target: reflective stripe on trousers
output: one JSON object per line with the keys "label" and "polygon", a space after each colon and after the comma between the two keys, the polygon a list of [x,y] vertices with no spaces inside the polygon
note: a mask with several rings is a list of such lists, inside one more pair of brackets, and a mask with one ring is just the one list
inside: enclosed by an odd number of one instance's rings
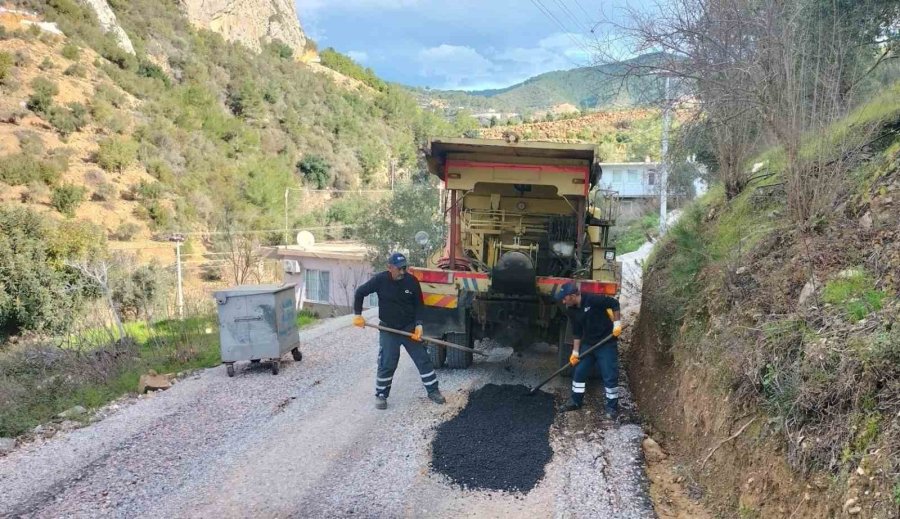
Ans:
{"label": "reflective stripe on trousers", "polygon": [[376,395],[388,397],[391,389],[393,376],[399,361],[401,345],[405,349],[419,371],[425,389],[429,392],[438,390],[438,382],[434,367],[424,344],[410,340],[409,338],[382,331],[379,337],[378,369],[376,379]]}

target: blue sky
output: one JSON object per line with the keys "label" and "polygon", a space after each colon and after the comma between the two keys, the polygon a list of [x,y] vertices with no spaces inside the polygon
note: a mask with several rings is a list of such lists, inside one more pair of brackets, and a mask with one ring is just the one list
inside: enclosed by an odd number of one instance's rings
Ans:
{"label": "blue sky", "polygon": [[[296,0],[298,13],[305,31],[323,48],[333,47],[374,70],[381,78],[409,85],[472,90],[507,86],[544,72],[589,65],[593,59],[591,28],[598,20],[614,18],[625,0]],[[546,8],[549,12],[542,12],[539,6]]]}

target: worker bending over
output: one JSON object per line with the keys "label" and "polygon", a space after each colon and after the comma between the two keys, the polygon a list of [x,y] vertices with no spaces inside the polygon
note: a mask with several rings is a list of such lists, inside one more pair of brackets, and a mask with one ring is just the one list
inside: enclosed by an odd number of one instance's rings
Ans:
{"label": "worker bending over", "polygon": [[407,273],[407,260],[402,253],[393,253],[388,260],[388,270],[377,274],[355,291],[353,325],[360,327],[365,327],[365,321],[361,314],[364,297],[377,292],[379,307],[379,317],[382,326],[388,327],[413,333],[411,338],[384,331],[380,331],[375,408],[386,409],[394,373],[398,364],[402,344],[418,369],[429,399],[441,405],[446,402],[438,388],[438,383],[433,364],[427,351],[421,340],[423,332],[421,316],[423,305],[422,293],[418,280]]}
{"label": "worker bending over", "polygon": [[[607,418],[614,419],[618,416],[618,375],[619,377],[617,339],[621,332],[621,318],[619,302],[614,298],[601,295],[581,294],[577,286],[570,282],[562,286],[556,296],[557,301],[561,301],[566,307],[573,308],[569,313],[573,331],[573,349],[569,361],[574,368],[571,397],[560,410],[565,411],[577,410],[582,406],[587,380],[594,366],[598,369],[605,388],[605,407]],[[584,344],[585,350],[611,335],[613,339],[582,358],[578,353]]]}

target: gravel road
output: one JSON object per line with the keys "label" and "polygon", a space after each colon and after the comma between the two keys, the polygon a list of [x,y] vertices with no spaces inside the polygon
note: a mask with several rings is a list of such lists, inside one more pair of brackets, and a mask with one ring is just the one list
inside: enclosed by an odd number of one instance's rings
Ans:
{"label": "gravel road", "polygon": [[[374,410],[373,385],[378,332],[350,327],[347,317],[326,322],[302,334],[304,359],[300,363],[284,362],[281,373],[273,377],[267,368],[240,363],[235,378],[228,378],[223,367],[206,370],[175,385],[171,390],[125,405],[106,418],[87,427],[24,446],[0,460],[0,517],[524,517],[653,518],[640,446],[643,433],[637,424],[600,425],[598,383],[589,383],[588,406],[580,412],[557,415],[549,436],[553,454],[543,479],[527,494],[461,490],[430,470],[430,444],[438,424],[453,417],[466,402],[468,393],[488,383],[534,385],[553,370],[556,350],[541,344],[497,362],[497,354],[465,371],[439,370],[440,385],[449,403],[441,407],[427,400],[413,363],[403,354],[387,411]],[[558,393],[559,403],[567,393],[568,379],[560,379],[546,389]]]}

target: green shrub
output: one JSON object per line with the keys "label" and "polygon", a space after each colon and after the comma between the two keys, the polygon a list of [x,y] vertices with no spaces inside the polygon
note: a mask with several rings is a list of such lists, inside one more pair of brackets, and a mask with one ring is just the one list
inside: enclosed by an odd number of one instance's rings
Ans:
{"label": "green shrub", "polygon": [[19,67],[24,67],[30,64],[31,60],[29,56],[26,51],[22,50],[18,50],[15,54],[14,66]]}
{"label": "green shrub", "polygon": [[146,182],[142,180],[134,189],[136,198],[140,200],[156,200],[162,197],[163,191],[163,185],[159,182]]}
{"label": "green shrub", "polygon": [[823,301],[841,307],[849,318],[854,321],[860,321],[870,313],[880,311],[883,307],[883,303],[887,296],[886,292],[876,289],[875,283],[867,273],[859,268],[842,272],[838,278],[828,281],[825,286],[823,293]]}
{"label": "green shrub", "polygon": [[293,56],[293,49],[282,41],[278,39],[274,39],[268,46],[269,51],[274,55],[280,59],[287,60],[291,59]]}
{"label": "green shrub", "polygon": [[387,90],[387,84],[375,75],[371,69],[362,67],[351,58],[339,52],[332,48],[328,48],[320,53],[321,64],[338,72],[344,75],[358,80],[377,90],[382,91]]}
{"label": "green shrub", "polygon": [[103,83],[95,88],[95,100],[99,100],[104,101],[116,108],[122,108],[126,101],[126,96],[118,89],[108,83]]}
{"label": "green shrub", "polygon": [[17,131],[16,135],[19,141],[19,146],[23,153],[34,156],[41,156],[44,152],[44,145],[41,136],[35,132],[29,130]]}
{"label": "green shrub", "polygon": [[98,184],[91,197],[91,200],[97,202],[104,202],[113,200],[117,195],[117,189],[112,183],[104,181]]}
{"label": "green shrub", "polygon": [[306,182],[314,186],[319,189],[323,189],[329,186],[331,182],[330,166],[320,155],[308,155],[301,160],[297,165],[297,169]]}
{"label": "green shrub", "polygon": [[144,207],[147,211],[147,217],[153,224],[153,228],[157,230],[166,230],[170,229],[175,218],[170,209],[160,203],[159,200],[152,200],[145,204]]}
{"label": "green shrub", "polygon": [[10,185],[24,185],[37,180],[49,185],[54,184],[59,178],[67,165],[57,160],[40,160],[33,156],[25,153],[20,153],[3,157],[0,161],[0,181]]}
{"label": "green shrub", "polygon": [[97,126],[113,133],[122,134],[128,129],[128,121],[125,115],[115,108],[107,101],[100,99],[95,99],[91,106],[91,114]]}
{"label": "green shrub", "polygon": [[43,77],[37,77],[30,83],[34,91],[27,101],[27,108],[38,114],[47,114],[53,105],[53,98],[60,92],[56,83]]}
{"label": "green shrub", "polygon": [[84,187],[70,184],[64,184],[54,188],[51,197],[51,206],[63,214],[69,217],[73,217],[77,209],[84,200],[86,191]]}
{"label": "green shrub", "polygon": [[76,102],[68,103],[67,107],[55,106],[51,107],[49,114],[49,121],[64,139],[68,137],[73,132],[82,130],[87,123],[87,110],[85,106]]}
{"label": "green shrub", "polygon": [[[84,252],[72,247],[64,248],[57,246],[61,232],[52,227],[52,221],[45,216],[26,209],[0,206],[0,277],[3,281],[0,285],[0,336],[20,333],[25,330],[56,332],[64,329],[72,322],[77,309],[81,306],[82,293],[62,263],[68,255]],[[2,405],[0,413],[8,406]]]}
{"label": "green shrub", "polygon": [[109,237],[118,241],[131,241],[137,234],[141,230],[141,226],[132,222],[122,222]]}
{"label": "green shrub", "polygon": [[64,75],[69,76],[81,78],[85,78],[87,73],[87,69],[82,65],[78,63],[74,63],[65,69]]}
{"label": "green shrub", "polygon": [[99,144],[99,149],[97,153],[96,160],[98,165],[105,170],[110,171],[121,172],[135,161],[137,152],[137,143],[126,137],[113,137],[102,140]]}
{"label": "green shrub", "polygon": [[14,66],[14,60],[13,55],[9,53],[4,51],[0,51],[0,84],[5,84],[6,81],[11,78],[12,70]]}
{"label": "green shrub", "polygon": [[38,203],[45,199],[49,196],[50,192],[46,184],[40,181],[32,181],[28,183],[26,191],[23,192],[22,197],[22,202]]}
{"label": "green shrub", "polygon": [[70,42],[63,47],[61,51],[61,55],[67,59],[72,61],[76,61],[79,57],[80,52],[80,48],[75,44]]}
{"label": "green shrub", "polygon": [[42,61],[38,68],[42,71],[47,71],[53,69],[55,66],[53,62],[49,57],[45,57]]}
{"label": "green shrub", "polygon": [[171,81],[161,67],[149,61],[143,61],[138,67],[137,74],[142,77],[157,79],[159,80],[167,87],[171,87]]}

